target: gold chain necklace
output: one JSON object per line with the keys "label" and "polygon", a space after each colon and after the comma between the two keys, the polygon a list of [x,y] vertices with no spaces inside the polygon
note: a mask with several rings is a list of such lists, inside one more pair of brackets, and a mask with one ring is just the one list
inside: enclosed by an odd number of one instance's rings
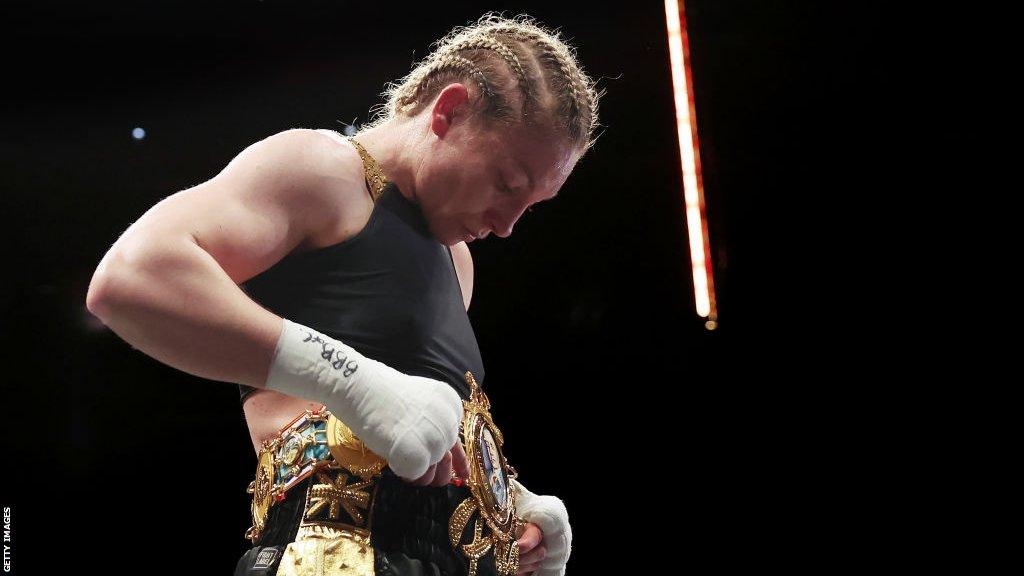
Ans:
{"label": "gold chain necklace", "polygon": [[381,194],[384,187],[390,182],[384,174],[380,166],[364,147],[352,137],[346,137],[356,148],[362,158],[364,170],[364,176],[373,199],[375,203]]}

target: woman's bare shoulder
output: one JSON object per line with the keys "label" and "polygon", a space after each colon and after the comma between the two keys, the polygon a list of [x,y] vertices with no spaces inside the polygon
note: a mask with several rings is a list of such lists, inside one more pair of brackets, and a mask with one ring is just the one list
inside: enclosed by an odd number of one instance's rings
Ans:
{"label": "woman's bare shoulder", "polygon": [[334,199],[336,210],[332,225],[328,227],[320,234],[311,237],[299,247],[298,252],[306,251],[325,247],[342,242],[359,232],[365,226],[373,207],[373,202],[366,187],[362,160],[354,146],[342,135],[330,129],[310,129],[318,135],[318,156],[324,160],[320,164],[328,187],[327,191]]}
{"label": "woman's bare shoulder", "polygon": [[346,138],[336,131],[329,129],[314,129],[314,131],[325,135],[329,137],[336,142],[345,146],[349,148],[355,148],[348,141]]}

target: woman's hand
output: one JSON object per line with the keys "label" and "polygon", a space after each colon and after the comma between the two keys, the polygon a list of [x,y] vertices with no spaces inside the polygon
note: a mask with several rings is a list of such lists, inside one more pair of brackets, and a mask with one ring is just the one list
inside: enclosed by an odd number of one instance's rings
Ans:
{"label": "woman's hand", "polygon": [[[521,551],[528,551],[525,555],[521,555],[521,573],[535,572],[537,576],[564,576],[567,562],[571,552],[572,533],[565,504],[559,498],[552,496],[538,495],[531,492],[519,480],[512,478],[511,483],[516,492],[516,511],[527,525],[520,539]],[[538,546],[533,543],[538,537],[542,543]]]}
{"label": "woman's hand", "polygon": [[539,527],[535,524],[527,522],[520,532],[518,540],[520,555],[519,564],[519,568],[516,574],[521,575],[530,574],[538,569],[541,561],[546,557],[546,549],[541,543],[543,538],[543,534]]}
{"label": "woman's hand", "polygon": [[402,478],[405,482],[415,486],[430,486],[439,487],[447,485],[452,479],[454,474],[463,479],[467,479],[470,475],[468,460],[461,441],[457,441],[450,451],[446,454],[440,462],[429,467],[423,476],[414,480]]}

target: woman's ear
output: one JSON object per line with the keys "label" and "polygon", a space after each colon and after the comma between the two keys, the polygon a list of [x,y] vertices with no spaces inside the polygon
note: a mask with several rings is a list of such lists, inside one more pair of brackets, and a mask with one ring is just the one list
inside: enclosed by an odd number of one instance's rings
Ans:
{"label": "woman's ear", "polygon": [[435,101],[431,111],[431,129],[439,138],[443,138],[455,124],[469,119],[471,114],[468,89],[465,85],[456,82],[448,85],[441,91]]}

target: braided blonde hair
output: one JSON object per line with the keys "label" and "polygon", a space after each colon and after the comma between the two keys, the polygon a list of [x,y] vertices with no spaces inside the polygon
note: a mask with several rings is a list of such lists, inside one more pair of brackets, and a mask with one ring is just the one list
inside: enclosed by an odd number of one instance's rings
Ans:
{"label": "braided blonde hair", "polygon": [[585,153],[597,141],[591,137],[598,126],[598,101],[605,91],[598,92],[593,82],[577,63],[574,50],[559,38],[559,32],[548,30],[527,15],[506,18],[489,11],[472,25],[456,27],[443,38],[431,45],[435,50],[415,66],[409,74],[397,82],[388,83],[383,94],[385,102],[372,120],[361,126],[360,131],[375,127],[400,116],[414,116],[431,104],[443,88],[454,82],[465,82],[479,89],[473,106],[487,128],[498,124],[510,125],[520,122],[527,126],[554,129],[565,135],[575,148]]}

